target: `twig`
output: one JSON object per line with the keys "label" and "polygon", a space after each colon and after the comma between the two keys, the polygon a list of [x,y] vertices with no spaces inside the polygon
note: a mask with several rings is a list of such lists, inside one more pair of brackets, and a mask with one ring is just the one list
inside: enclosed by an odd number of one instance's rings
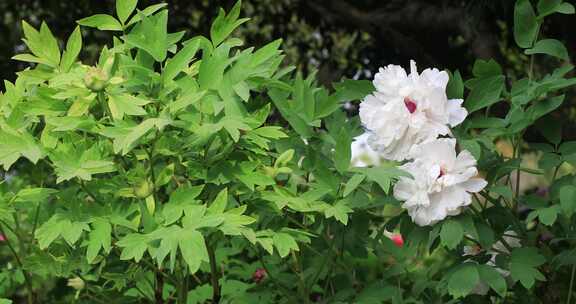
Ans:
{"label": "twig", "polygon": [[28,273],[24,268],[20,258],[11,243],[10,239],[9,239],[1,225],[0,226],[0,233],[5,236],[5,242],[12,253],[17,263],[21,269],[24,276],[24,277],[28,291],[27,297],[28,301],[29,304],[35,303],[34,302],[33,295],[33,289],[31,279]]}
{"label": "twig", "polygon": [[207,240],[205,238],[205,242],[209,257],[209,261],[211,272],[211,282],[213,290],[212,299],[212,303],[215,304],[219,303],[221,297],[218,274],[218,270],[217,268],[215,254],[214,250]]}

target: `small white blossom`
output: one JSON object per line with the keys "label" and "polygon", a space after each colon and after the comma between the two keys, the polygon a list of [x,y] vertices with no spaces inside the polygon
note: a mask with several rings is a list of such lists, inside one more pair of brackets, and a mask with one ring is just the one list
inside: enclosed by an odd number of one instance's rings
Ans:
{"label": "small white blossom", "polygon": [[351,145],[351,165],[354,167],[363,167],[376,166],[380,165],[381,161],[381,157],[379,153],[375,151],[369,146],[368,141],[370,134],[365,133],[355,138]]}
{"label": "small white blossom", "polygon": [[426,69],[420,75],[417,71],[415,62],[411,60],[411,72],[407,75],[404,69],[396,65],[390,65],[379,70],[373,81],[376,91],[372,94],[366,97],[360,105],[360,118],[364,126],[371,134],[368,142],[374,150],[379,151],[383,158],[400,161],[406,159],[412,147],[423,142],[435,139],[440,135],[450,135],[450,128],[462,123],[468,112],[461,106],[462,99],[448,100],[446,94],[446,88],[449,78],[446,72],[435,69]]}
{"label": "small white blossom", "polygon": [[471,204],[471,193],[479,192],[487,185],[486,181],[477,177],[476,160],[468,151],[464,150],[457,155],[455,150],[456,140],[449,138],[442,138],[419,145],[412,149],[411,156],[415,160],[399,167],[403,170],[411,174],[413,178],[407,177],[401,177],[394,187],[394,196],[399,200],[404,201],[403,205],[415,223],[421,226],[432,225],[447,217],[459,214],[462,208]]}

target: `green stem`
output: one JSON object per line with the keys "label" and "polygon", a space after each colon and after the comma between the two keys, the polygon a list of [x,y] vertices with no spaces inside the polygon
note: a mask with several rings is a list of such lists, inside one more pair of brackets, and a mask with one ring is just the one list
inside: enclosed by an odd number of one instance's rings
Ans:
{"label": "green stem", "polygon": [[82,189],[86,192],[88,196],[94,200],[94,202],[95,202],[101,205],[104,205],[104,202],[100,201],[90,189],[88,188],[83,180],[79,179],[79,183]]}
{"label": "green stem", "polygon": [[30,304],[34,303],[34,301],[33,294],[34,296],[33,289],[31,279],[29,275],[24,269],[23,264],[18,254],[12,245],[10,240],[6,234],[1,224],[0,226],[0,232],[5,238],[5,242],[13,255],[24,276],[25,282],[25,284],[28,290],[27,298],[28,302],[28,304]]}
{"label": "green stem", "polygon": [[309,296],[308,291],[305,280],[303,271],[302,270],[302,266],[298,257],[297,253],[293,250],[291,253],[293,259],[294,269],[297,274],[298,274],[299,280],[299,289],[301,294],[301,298],[304,302],[305,303],[309,303]]}
{"label": "green stem", "polygon": [[576,265],[575,263],[572,267],[571,275],[568,292],[567,300],[566,304],[570,304],[571,299],[572,295],[572,292],[573,286],[576,270]]}
{"label": "green stem", "polygon": [[215,254],[214,250],[207,240],[205,238],[205,243],[208,253],[209,257],[209,261],[211,272],[211,284],[213,289],[212,300],[212,304],[216,304],[220,302],[221,294],[219,283],[219,276],[217,267]]}

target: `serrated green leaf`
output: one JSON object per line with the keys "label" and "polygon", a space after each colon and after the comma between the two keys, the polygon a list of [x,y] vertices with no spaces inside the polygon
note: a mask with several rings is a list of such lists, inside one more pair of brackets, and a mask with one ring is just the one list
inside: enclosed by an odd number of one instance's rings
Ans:
{"label": "serrated green leaf", "polygon": [[201,39],[193,39],[187,43],[175,56],[168,60],[162,74],[164,81],[173,80],[177,75],[185,70],[193,59],[196,54],[200,48],[201,44],[205,42]]}
{"label": "serrated green leaf", "polygon": [[61,213],[57,213],[37,229],[35,237],[38,241],[40,249],[45,249],[59,237],[62,237],[70,246],[74,246],[84,231],[90,231],[89,225],[85,222],[74,221],[65,214]]}
{"label": "serrated green leaf", "polygon": [[137,263],[141,260],[145,252],[148,248],[149,237],[143,234],[133,233],[134,234],[129,234],[124,237],[117,242],[116,245],[122,248],[120,259],[123,260],[129,260],[134,259]]}
{"label": "serrated green leaf", "polygon": [[233,32],[236,27],[249,20],[249,18],[244,18],[238,19],[240,12],[241,5],[241,1],[238,0],[234,6],[228,14],[221,8],[217,17],[212,24],[210,31],[210,35],[214,46],[217,46],[221,43]]}
{"label": "serrated green leaf", "polygon": [[112,227],[110,223],[106,220],[100,219],[96,219],[92,224],[92,230],[89,234],[89,238],[86,255],[88,263],[92,263],[102,248],[104,253],[109,253],[111,248],[111,239]]}
{"label": "serrated green leaf", "polygon": [[339,221],[345,225],[347,225],[348,221],[348,214],[352,213],[354,211],[347,205],[347,201],[343,200],[339,201],[333,205],[329,205],[324,211],[325,217],[328,218],[334,217],[335,219]]}
{"label": "serrated green leaf", "polygon": [[145,51],[149,54],[158,62],[162,62],[166,59],[168,47],[168,35],[167,30],[168,12],[164,10],[152,16],[144,16],[143,12],[138,13],[141,15],[141,23],[135,25],[131,32],[125,36],[125,41],[130,44],[136,46],[136,47]]}
{"label": "serrated green leaf", "polygon": [[45,188],[29,188],[27,189],[23,189],[18,191],[14,199],[15,202],[42,202],[49,198],[53,194],[59,191],[55,189]]}
{"label": "serrated green leaf", "polygon": [[151,102],[148,100],[144,99],[127,94],[116,95],[112,94],[108,96],[108,106],[110,110],[112,116],[114,120],[122,120],[125,115],[136,116],[140,116],[145,115],[148,113],[141,107]]}
{"label": "serrated green leaf", "polygon": [[179,188],[171,194],[168,203],[164,204],[162,208],[162,214],[165,220],[165,224],[168,225],[173,223],[179,220],[183,213],[190,208],[190,207],[199,203],[196,199],[200,194],[204,188],[204,184],[199,186],[187,187],[181,187]]}
{"label": "serrated green leaf", "polygon": [[188,266],[190,273],[195,273],[199,268],[202,262],[208,262],[208,254],[203,235],[197,231],[189,231],[191,232],[182,231],[181,236],[179,240],[179,248],[184,260]]}

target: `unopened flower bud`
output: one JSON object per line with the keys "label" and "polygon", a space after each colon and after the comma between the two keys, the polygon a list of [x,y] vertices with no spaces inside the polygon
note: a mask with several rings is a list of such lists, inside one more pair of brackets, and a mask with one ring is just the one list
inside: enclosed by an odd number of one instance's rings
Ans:
{"label": "unopened flower bud", "polygon": [[134,191],[134,195],[139,198],[145,198],[151,195],[153,190],[153,186],[151,182],[147,180],[145,180],[134,186],[133,191]]}
{"label": "unopened flower bud", "polygon": [[109,80],[109,76],[107,72],[102,69],[95,67],[90,67],[84,78],[84,83],[87,88],[94,92],[99,92],[105,89],[107,85]]}
{"label": "unopened flower bud", "polygon": [[74,288],[74,289],[79,290],[83,289],[85,287],[85,283],[82,279],[78,277],[73,277],[75,278],[68,279],[67,286]]}
{"label": "unopened flower bud", "polygon": [[253,274],[252,278],[254,282],[258,284],[259,283],[263,281],[267,276],[267,274],[266,270],[262,268],[258,268]]}

